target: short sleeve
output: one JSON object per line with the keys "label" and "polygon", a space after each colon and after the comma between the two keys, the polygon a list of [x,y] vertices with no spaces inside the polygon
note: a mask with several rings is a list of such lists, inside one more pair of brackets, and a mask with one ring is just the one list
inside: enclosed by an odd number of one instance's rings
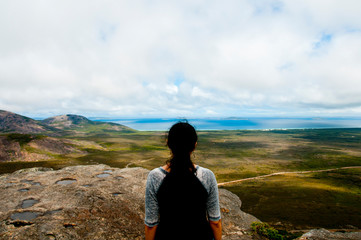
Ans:
{"label": "short sleeve", "polygon": [[144,221],[147,226],[151,227],[155,226],[159,224],[159,208],[157,198],[157,191],[162,180],[162,176],[161,175],[157,169],[154,169],[148,174],[146,186],[145,197],[145,221]]}
{"label": "short sleeve", "polygon": [[219,202],[219,198],[218,187],[217,182],[215,176],[212,171],[209,171],[207,175],[207,181],[209,185],[209,192],[207,202],[207,207],[208,217],[210,221],[217,221],[221,219],[220,209]]}

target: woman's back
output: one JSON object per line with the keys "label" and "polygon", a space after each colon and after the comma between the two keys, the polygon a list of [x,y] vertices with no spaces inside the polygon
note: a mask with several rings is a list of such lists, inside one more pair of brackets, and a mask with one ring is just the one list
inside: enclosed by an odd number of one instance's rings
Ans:
{"label": "woman's back", "polygon": [[[200,181],[192,172],[175,174],[169,173],[164,179],[158,191],[157,196],[159,207],[160,222],[156,237],[156,239],[191,239],[208,240],[214,238],[207,219],[207,210],[206,205],[208,194],[206,190]],[[187,222],[188,228],[182,228],[182,227]]]}

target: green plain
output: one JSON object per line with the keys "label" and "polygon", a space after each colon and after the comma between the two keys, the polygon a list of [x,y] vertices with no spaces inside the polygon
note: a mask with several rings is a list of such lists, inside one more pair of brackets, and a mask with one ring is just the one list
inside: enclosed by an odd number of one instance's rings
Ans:
{"label": "green plain", "polygon": [[[212,170],[215,174],[219,183],[280,172],[291,172],[330,169],[351,166],[361,166],[361,129],[309,129],[305,130],[241,131],[199,131],[199,141],[193,157],[195,163]],[[315,173],[287,174],[247,181],[223,187],[239,196],[242,201],[242,210],[254,215],[261,220],[276,226],[281,226],[287,229],[307,229],[319,227],[330,228],[348,228],[352,226],[361,228],[361,169],[354,168]],[[0,173],[9,173],[23,168],[44,166],[56,169],[71,165],[88,164],[106,164],[113,167],[142,167],[150,169],[163,165],[171,155],[166,146],[166,137],[164,132],[124,132],[120,134],[104,131],[99,135],[88,134],[82,137],[64,137],[76,141],[90,142],[95,144],[72,145],[87,154],[71,155],[51,155],[51,161],[27,162],[0,162]]]}

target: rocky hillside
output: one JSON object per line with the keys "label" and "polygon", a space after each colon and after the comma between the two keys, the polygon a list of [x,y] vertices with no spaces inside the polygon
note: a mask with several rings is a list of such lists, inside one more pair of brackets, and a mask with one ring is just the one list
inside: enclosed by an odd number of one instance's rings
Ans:
{"label": "rocky hillside", "polygon": [[[0,162],[9,161],[31,161],[52,160],[60,158],[62,159],[73,156],[77,156],[87,154],[83,149],[89,147],[90,143],[92,150],[96,144],[92,142],[78,141],[71,139],[66,139],[63,137],[72,136],[108,136],[135,132],[135,130],[120,124],[92,121],[82,116],[74,115],[65,115],[49,118],[42,121],[38,121],[30,118],[6,111],[0,110]],[[100,146],[95,146],[95,150],[101,148]]]}
{"label": "rocky hillside", "polygon": [[78,135],[101,134],[112,132],[134,132],[134,130],[130,128],[120,124],[100,122],[92,121],[83,116],[75,115],[67,114],[69,115],[62,115],[49,118],[41,121],[45,125],[55,128],[62,131],[67,132],[70,134],[74,133]]}
{"label": "rocky hillside", "polygon": [[66,157],[68,155],[75,154],[82,155],[87,153],[81,150],[81,145],[78,149],[79,142],[73,140],[61,139],[39,135],[24,134],[14,133],[2,135],[0,135],[0,162],[21,161],[37,161],[54,159],[58,156],[62,158]]}
{"label": "rocky hillside", "polygon": [[85,117],[77,115],[73,115],[69,114],[67,115],[62,115],[48,118],[41,121],[43,123],[49,126],[51,126],[62,129],[67,128],[74,126],[79,125],[91,124],[93,122],[91,121]]}
{"label": "rocky hillside", "polygon": [[0,110],[0,132],[6,132],[27,133],[25,134],[35,133],[39,134],[40,133],[49,133],[47,132],[54,133],[55,129],[43,124],[40,122],[30,118],[10,112],[6,111]]}
{"label": "rocky hillside", "polygon": [[134,132],[135,130],[120,124],[112,123],[91,121],[85,117],[77,115],[71,115],[71,114],[52,117],[41,121],[39,121],[7,111],[0,110],[0,133],[13,133],[36,134],[42,134],[52,136],[65,136],[69,135],[74,136],[99,135],[116,134],[121,132],[124,133]]}

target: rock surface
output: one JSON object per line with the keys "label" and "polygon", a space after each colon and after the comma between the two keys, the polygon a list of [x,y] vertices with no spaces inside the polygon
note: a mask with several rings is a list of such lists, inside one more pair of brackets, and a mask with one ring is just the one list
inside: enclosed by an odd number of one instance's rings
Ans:
{"label": "rock surface", "polygon": [[361,232],[344,232],[346,233],[338,232],[331,232],[325,229],[314,229],[302,235],[299,239],[302,240],[350,240],[356,240],[361,239]]}
{"label": "rock surface", "polygon": [[224,235],[223,239],[240,239],[241,235],[243,238],[241,239],[252,239],[251,237],[246,235],[250,232],[249,231],[251,223],[256,221],[261,222],[257,218],[252,215],[246,213],[241,210],[241,201],[238,196],[225,189],[219,189],[220,201],[221,214],[222,214],[223,235]]}
{"label": "rock surface", "polygon": [[[0,239],[140,239],[144,239],[144,195],[146,179],[149,171],[142,168],[126,168],[122,169],[114,168],[104,165],[92,165],[88,166],[73,166],[54,171],[50,169],[36,168],[20,170],[12,174],[5,174],[0,176]],[[251,222],[260,220],[240,210],[241,202],[237,196],[224,189],[220,189],[220,201],[224,231],[224,239],[252,239],[248,232]]]}

